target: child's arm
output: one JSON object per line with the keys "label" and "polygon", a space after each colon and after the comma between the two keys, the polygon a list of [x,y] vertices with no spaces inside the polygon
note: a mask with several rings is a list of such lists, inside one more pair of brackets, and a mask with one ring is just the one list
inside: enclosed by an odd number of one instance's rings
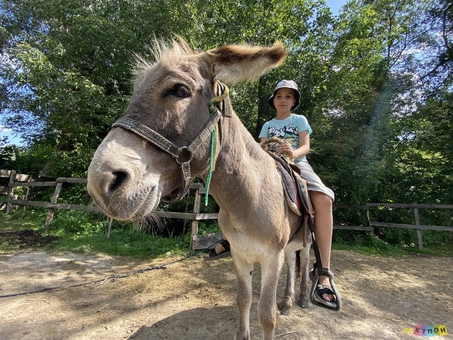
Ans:
{"label": "child's arm", "polygon": [[[293,150],[291,144],[287,142],[280,144],[279,148],[283,153],[290,154],[292,155],[291,160],[293,160],[308,154],[310,150],[310,137],[309,132],[306,130],[299,133],[299,146],[297,149]],[[262,139],[261,142],[263,141]]]}

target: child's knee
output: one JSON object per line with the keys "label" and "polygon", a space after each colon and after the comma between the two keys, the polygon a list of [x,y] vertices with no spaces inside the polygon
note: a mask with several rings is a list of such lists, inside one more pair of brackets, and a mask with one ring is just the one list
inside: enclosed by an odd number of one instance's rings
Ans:
{"label": "child's knee", "polygon": [[317,192],[313,191],[310,196],[312,202],[315,208],[316,210],[316,208],[321,209],[319,208],[326,209],[331,209],[332,207],[332,201],[331,197],[321,192]]}

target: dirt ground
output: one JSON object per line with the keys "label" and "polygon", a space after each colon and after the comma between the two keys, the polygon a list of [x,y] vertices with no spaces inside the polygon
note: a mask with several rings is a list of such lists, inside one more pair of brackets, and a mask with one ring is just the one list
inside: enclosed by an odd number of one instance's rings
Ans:
{"label": "dirt ground", "polygon": [[[235,304],[236,282],[231,258],[205,262],[201,255],[173,263],[177,258],[168,258],[157,261],[141,261],[120,257],[68,253],[60,254],[35,249],[0,256],[0,339],[168,339],[213,339],[218,340],[233,339],[236,331],[237,315]],[[375,257],[344,251],[333,251],[332,268],[336,274],[335,282],[342,295],[342,311],[336,312],[313,306],[307,309],[295,306],[289,316],[279,316],[276,332],[276,339],[418,339],[416,335],[406,333],[417,325],[432,326],[442,324],[453,335],[453,258],[435,257],[414,257],[401,259]],[[257,266],[254,273],[253,304],[251,314],[251,339],[260,339],[261,332],[257,319],[257,304],[260,288],[260,272]],[[165,264],[167,269],[144,270],[141,274],[135,271]],[[284,274],[277,295],[279,301],[283,295]],[[112,279],[116,275],[127,277]],[[441,338],[453,338],[450,334]]]}

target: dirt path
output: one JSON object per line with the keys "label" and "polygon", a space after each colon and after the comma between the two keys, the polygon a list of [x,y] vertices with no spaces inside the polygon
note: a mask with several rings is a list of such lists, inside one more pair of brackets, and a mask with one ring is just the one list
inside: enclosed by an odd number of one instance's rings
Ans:
{"label": "dirt path", "polygon": [[[74,254],[55,254],[42,251],[27,252],[0,256],[0,339],[165,339],[170,340],[233,339],[236,331],[235,280],[231,258],[208,262],[196,257],[169,265],[165,270],[154,270],[120,279],[103,281],[78,287],[66,288],[25,295],[7,296],[13,294],[94,281],[114,275],[131,273],[136,270],[176,260],[171,258],[152,263],[120,258]],[[276,334],[278,339],[418,339],[416,335],[406,334],[405,330],[418,324],[429,325],[443,324],[453,335],[453,258],[416,257],[401,259],[373,257],[344,251],[334,251],[332,265],[336,275],[336,283],[342,294],[343,308],[339,313],[312,306],[308,309],[294,307],[290,315],[279,317]],[[259,294],[259,267],[254,274],[254,303],[252,307],[251,324],[252,339],[260,339],[260,328],[257,320],[256,305]],[[278,300],[283,294],[283,283],[281,279]],[[453,338],[450,334],[439,339]]]}

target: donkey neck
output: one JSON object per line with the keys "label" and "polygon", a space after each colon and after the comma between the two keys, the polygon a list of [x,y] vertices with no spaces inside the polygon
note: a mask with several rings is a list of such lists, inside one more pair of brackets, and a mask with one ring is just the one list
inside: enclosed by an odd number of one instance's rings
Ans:
{"label": "donkey neck", "polygon": [[[282,194],[281,181],[277,172],[274,161],[266,153],[253,138],[240,121],[235,113],[231,117],[222,119],[222,137],[220,150],[216,162],[216,168],[213,174],[211,185],[211,192],[214,197],[221,208],[231,213],[241,211],[255,207],[261,204],[262,195],[269,195],[269,192],[276,195],[276,200]],[[242,209],[238,209],[238,205],[242,205]]]}

